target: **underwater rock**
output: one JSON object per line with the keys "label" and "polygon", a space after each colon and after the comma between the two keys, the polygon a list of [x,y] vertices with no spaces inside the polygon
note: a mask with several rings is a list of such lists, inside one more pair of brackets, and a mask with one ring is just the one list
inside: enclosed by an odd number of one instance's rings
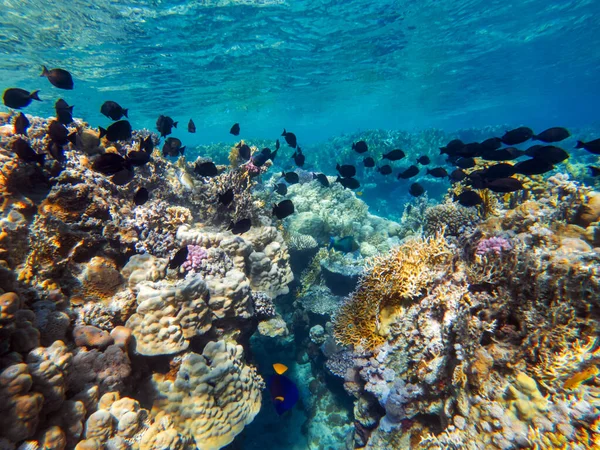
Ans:
{"label": "underwater rock", "polygon": [[360,266],[344,264],[336,261],[331,261],[328,259],[324,259],[320,264],[323,277],[326,285],[334,295],[345,296],[352,292],[356,289],[359,277],[363,270]]}

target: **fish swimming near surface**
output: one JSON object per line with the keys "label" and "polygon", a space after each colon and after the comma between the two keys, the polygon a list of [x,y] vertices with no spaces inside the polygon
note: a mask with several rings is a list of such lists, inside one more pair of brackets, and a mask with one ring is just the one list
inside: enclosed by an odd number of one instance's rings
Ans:
{"label": "fish swimming near surface", "polygon": [[278,194],[283,196],[287,195],[288,189],[287,190],[287,185],[284,183],[279,183],[275,185],[275,189],[274,189]]}
{"label": "fish swimming near surface", "polygon": [[463,180],[467,177],[467,174],[461,169],[456,169],[449,174],[449,178],[451,182],[459,182]]}
{"label": "fish swimming near surface", "polygon": [[177,128],[178,122],[174,122],[172,118],[168,116],[160,115],[157,120],[156,125],[157,129],[162,137],[166,137],[168,135],[172,133],[172,127]]}
{"label": "fish swimming near surface", "polygon": [[438,168],[431,169],[427,169],[426,173],[436,178],[443,178],[447,176],[448,176],[447,170],[441,167],[436,167]]}
{"label": "fish swimming near surface", "polygon": [[391,161],[396,161],[401,159],[405,157],[406,156],[404,152],[403,151],[399,149],[395,149],[386,154],[382,155],[382,159],[387,159]]}
{"label": "fish swimming near surface", "polygon": [[349,253],[358,250],[358,245],[352,236],[347,236],[342,238],[338,238],[330,237],[328,249],[334,249],[345,253]]}
{"label": "fish swimming near surface", "polygon": [[111,101],[106,101],[102,104],[100,112],[107,117],[115,121],[119,120],[123,117],[128,118],[128,110],[121,107],[117,102]]}
{"label": "fish swimming near surface", "polygon": [[355,166],[351,165],[344,165],[336,164],[336,169],[339,173],[342,178],[347,178],[354,177],[356,174],[356,170]]}
{"label": "fish swimming near surface", "polygon": [[330,184],[327,176],[323,173],[313,173],[313,179],[318,181],[323,187],[330,187]]}
{"label": "fish swimming near surface", "polygon": [[301,148],[298,146],[292,157],[298,167],[302,167],[304,165],[305,161],[305,156],[302,152]]}
{"label": "fish swimming near surface", "polygon": [[52,69],[48,70],[46,66],[42,66],[42,72],[40,75],[41,77],[45,77],[49,80],[51,84],[58,88],[68,90],[72,90],[74,86],[72,75],[67,71],[63,69],[57,68]]}
{"label": "fish swimming near surface", "polygon": [[378,168],[377,169],[378,172],[383,175],[388,175],[392,173],[392,169],[390,165],[385,165]]}
{"label": "fish swimming near surface", "polygon": [[116,153],[104,153],[96,158],[92,165],[92,169],[105,175],[113,175],[117,173],[126,168],[126,163],[125,159],[120,155]]}
{"label": "fish swimming near surface", "polygon": [[373,158],[371,157],[367,157],[363,159],[363,161],[364,167],[369,168],[371,168],[375,166],[375,162]]}
{"label": "fish swimming near surface", "polygon": [[68,125],[73,122],[73,118],[72,114],[74,106],[69,106],[66,101],[60,98],[55,102],[55,109],[57,120],[64,125]]}
{"label": "fish swimming near surface", "polygon": [[585,142],[578,140],[576,145],[575,148],[580,149],[584,149],[593,154],[600,155],[600,139],[596,139],[591,141]]}
{"label": "fish swimming near surface", "polygon": [[36,153],[34,149],[30,145],[27,141],[21,138],[16,139],[18,140],[13,141],[11,148],[12,151],[17,154],[18,158],[26,162],[34,162],[43,165],[45,159],[45,155]]}
{"label": "fish swimming near surface", "polygon": [[540,133],[532,136],[532,140],[537,140],[549,143],[559,142],[571,136],[571,134],[566,128],[560,127],[554,127],[547,129]]}
{"label": "fish swimming near surface", "polygon": [[113,142],[121,140],[126,140],[131,139],[132,133],[132,128],[130,123],[126,120],[120,120],[112,124],[106,129],[99,127],[99,137],[101,138],[105,136],[109,141]]}
{"label": "fish swimming near surface", "polygon": [[231,188],[226,191],[222,193],[217,193],[219,203],[223,205],[224,206],[228,206],[233,201],[234,197],[234,192],[232,188]]}
{"label": "fish swimming near surface", "polygon": [[169,262],[169,268],[172,269],[176,269],[180,267],[187,259],[189,252],[188,246],[186,245],[177,251],[174,256],[173,256]]}
{"label": "fish swimming near surface", "polygon": [[428,156],[424,155],[422,156],[420,156],[416,161],[420,164],[424,165],[428,165],[430,163],[430,159]]}
{"label": "fish swimming near surface", "polygon": [[235,135],[233,136],[238,136],[240,133],[240,127],[239,123],[235,123],[230,129],[230,134]]}
{"label": "fish swimming near surface", "polygon": [[399,173],[397,177],[399,179],[407,179],[411,178],[415,176],[419,173],[419,169],[416,165],[412,165],[405,170]]}
{"label": "fish swimming near surface", "polygon": [[465,169],[471,168],[475,166],[476,165],[475,161],[473,157],[462,157],[457,160],[455,164],[458,168]]}
{"label": "fish swimming near surface", "polygon": [[540,175],[548,172],[554,169],[554,165],[548,162],[548,161],[536,158],[533,158],[528,160],[522,161],[515,165],[515,173],[525,175]]}
{"label": "fish swimming near surface", "polygon": [[209,177],[213,177],[218,175],[218,170],[214,162],[210,161],[205,161],[207,162],[196,163],[194,168],[194,172],[200,176]]}
{"label": "fish swimming near surface", "polygon": [[503,135],[501,139],[504,144],[509,146],[514,145],[520,144],[527,141],[533,137],[534,135],[533,131],[527,127],[518,127],[518,128],[508,131]]}
{"label": "fish swimming near surface", "polygon": [[355,178],[343,178],[338,176],[335,182],[339,182],[345,188],[353,190],[358,189],[360,186],[360,182]]}
{"label": "fish swimming near surface", "polygon": [[182,143],[180,139],[172,137],[166,139],[162,149],[162,156],[169,156],[176,157],[184,154],[185,146],[182,146]]}
{"label": "fish swimming near surface", "polygon": [[483,201],[479,194],[474,191],[470,190],[466,190],[454,198],[460,205],[467,207],[473,207],[479,205],[483,203]]}
{"label": "fish swimming near surface", "polygon": [[353,150],[360,154],[364,153],[368,151],[368,147],[367,143],[363,140],[357,142],[352,144],[352,150]]}
{"label": "fish swimming near surface", "polygon": [[33,101],[31,100],[41,101],[38,95],[39,90],[35,90],[31,92],[18,88],[9,88],[4,91],[3,96],[3,102],[5,106],[15,109],[23,108],[29,105]]}
{"label": "fish swimming near surface", "polygon": [[424,194],[425,190],[420,183],[414,183],[410,186],[409,191],[410,195],[414,197],[418,197]]}
{"label": "fish swimming near surface", "polygon": [[196,128],[195,124],[191,118],[188,123],[188,132],[191,133],[196,133]]}
{"label": "fish swimming near surface", "polygon": [[445,147],[440,147],[440,155],[443,154],[454,155],[458,151],[464,147],[466,145],[459,139],[454,139],[449,142]]}
{"label": "fish swimming near surface", "polygon": [[285,137],[286,142],[290,147],[295,148],[297,147],[297,139],[295,134],[291,132],[287,132],[285,128],[284,129],[281,136]]}
{"label": "fish swimming near surface", "polygon": [[531,157],[540,159],[554,165],[562,162],[569,158],[570,155],[563,149],[559,147],[553,146],[541,146],[533,150],[532,151],[533,147],[525,151],[526,155]]}
{"label": "fish swimming near surface", "polygon": [[282,172],[281,177],[283,177],[288,184],[294,184],[299,183],[299,175],[295,172]]}
{"label": "fish swimming near surface", "polygon": [[14,118],[13,122],[14,134],[28,135],[27,134],[27,130],[30,126],[30,123],[26,116],[21,112]]}
{"label": "fish swimming near surface", "polygon": [[67,128],[61,123],[57,120],[52,120],[48,126],[47,133],[52,141],[59,145],[66,145],[69,141],[69,133]]}
{"label": "fish swimming near surface", "polygon": [[228,227],[227,226],[227,230],[231,231],[234,234],[242,234],[250,230],[252,224],[251,223],[251,219],[247,218],[248,219],[242,219],[236,222],[232,221]]}
{"label": "fish swimming near surface", "polygon": [[140,206],[144,204],[148,201],[149,197],[149,190],[144,187],[140,187],[136,192],[133,198],[135,205]]}
{"label": "fish swimming near surface", "polygon": [[272,215],[281,220],[289,216],[294,213],[295,209],[293,204],[291,200],[286,199],[273,206]]}
{"label": "fish swimming near surface", "polygon": [[594,166],[588,166],[589,171],[590,169],[590,174],[592,177],[596,177],[600,176],[600,167]]}
{"label": "fish swimming near surface", "polygon": [[299,400],[299,392],[296,384],[283,374],[289,369],[283,364],[275,363],[273,367],[276,373],[269,378],[268,385],[272,402],[278,415],[282,415],[287,411],[292,409]]}
{"label": "fish swimming near surface", "polygon": [[487,151],[493,151],[499,149],[502,145],[502,139],[497,137],[492,137],[481,142],[481,146],[484,152]]}

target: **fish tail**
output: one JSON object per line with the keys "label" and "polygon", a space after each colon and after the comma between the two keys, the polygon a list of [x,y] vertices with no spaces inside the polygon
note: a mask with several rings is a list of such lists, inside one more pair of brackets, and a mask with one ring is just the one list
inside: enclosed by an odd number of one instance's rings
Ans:
{"label": "fish tail", "polygon": [[49,72],[46,66],[44,65],[42,65],[42,74],[41,72],[40,77],[47,77],[49,73]]}
{"label": "fish tail", "polygon": [[128,109],[123,109],[122,111],[124,116],[127,118],[128,118]]}
{"label": "fish tail", "polygon": [[106,135],[107,134],[107,130],[101,127],[99,127],[99,137],[100,139]]}
{"label": "fish tail", "polygon": [[67,108],[72,114],[74,106],[74,105],[70,106]]}
{"label": "fish tail", "polygon": [[77,132],[75,131],[71,133],[67,136],[68,141],[73,145],[75,146],[76,144]]}
{"label": "fish tail", "polygon": [[285,136],[287,133],[285,127],[283,130],[283,134],[282,132],[281,136]]}
{"label": "fish tail", "polygon": [[354,143],[352,143],[352,149],[354,150],[356,148],[356,144]]}
{"label": "fish tail", "polygon": [[173,125],[176,129],[177,127],[178,122],[174,122]]}
{"label": "fish tail", "polygon": [[38,95],[39,91],[40,90],[35,90],[30,93],[29,97],[34,100],[41,101],[41,100]]}
{"label": "fish tail", "polygon": [[578,140],[576,144],[575,148],[579,149],[584,148],[584,144],[585,145],[583,141]]}
{"label": "fish tail", "polygon": [[285,173],[286,172],[282,171],[281,177],[285,177]]}
{"label": "fish tail", "polygon": [[184,146],[180,148],[180,154],[183,155],[186,148],[186,146]]}
{"label": "fish tail", "polygon": [[592,166],[589,166],[589,171],[590,169],[591,175],[592,177],[596,177],[600,175],[600,168]]}

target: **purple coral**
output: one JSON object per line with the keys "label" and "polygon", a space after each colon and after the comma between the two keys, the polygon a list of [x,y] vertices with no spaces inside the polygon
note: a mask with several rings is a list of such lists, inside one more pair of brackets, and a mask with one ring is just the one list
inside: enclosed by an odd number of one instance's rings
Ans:
{"label": "purple coral", "polygon": [[492,253],[496,255],[500,255],[501,253],[510,251],[513,247],[512,243],[508,239],[500,237],[490,237],[492,238],[482,239],[478,244],[476,250],[476,255],[482,256],[487,254]]}
{"label": "purple coral", "polygon": [[182,267],[186,272],[191,271],[199,271],[202,267],[202,261],[208,257],[208,254],[205,248],[198,245],[188,245],[188,255],[186,261],[182,265]]}

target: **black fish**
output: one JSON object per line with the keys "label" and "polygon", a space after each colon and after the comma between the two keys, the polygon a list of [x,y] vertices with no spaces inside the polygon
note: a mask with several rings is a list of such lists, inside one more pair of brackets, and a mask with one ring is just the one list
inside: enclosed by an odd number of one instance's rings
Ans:
{"label": "black fish", "polygon": [[405,153],[401,150],[400,149],[396,149],[382,156],[382,159],[387,159],[391,161],[396,161],[401,159],[405,157]]}
{"label": "black fish", "polygon": [[448,176],[447,170],[441,167],[436,168],[432,169],[427,169],[427,174],[437,178],[442,178]]}
{"label": "black fish", "polygon": [[392,173],[392,169],[390,165],[384,165],[384,166],[377,168],[377,171],[383,175],[388,175]]}
{"label": "black fish", "polygon": [[128,109],[124,109],[117,103],[113,101],[106,101],[102,104],[100,112],[107,117],[115,121],[120,120],[123,116],[128,118]]}
{"label": "black fish", "polygon": [[171,133],[173,127],[177,128],[178,122],[174,122],[172,118],[168,116],[160,115],[156,123],[157,130],[161,133],[161,137],[165,137]]}
{"label": "black fish", "polygon": [[330,185],[329,181],[326,175],[322,173],[313,173],[313,179],[315,179],[324,187],[329,187]]}
{"label": "black fish", "polygon": [[154,143],[151,136],[147,136],[146,138],[140,138],[139,147],[140,151],[143,151],[150,154],[153,152],[154,147]]}
{"label": "black fish", "polygon": [[50,137],[52,141],[59,145],[66,145],[69,141],[69,133],[67,128],[61,123],[57,119],[50,122],[48,128],[47,133]]}
{"label": "black fish", "polygon": [[273,205],[273,209],[272,212],[274,216],[281,220],[285,218],[294,213],[295,210],[292,201],[288,199],[282,201],[276,205]]}
{"label": "black fish", "polygon": [[552,164],[544,160],[536,158],[533,158],[528,160],[522,161],[515,165],[515,173],[526,175],[540,175],[548,172],[554,169]]}
{"label": "black fish", "polygon": [[[271,154],[270,149],[267,148],[262,151],[252,156],[252,163],[257,167],[261,167],[270,158]],[[263,151],[268,149],[268,152]]]}
{"label": "black fish", "polygon": [[118,154],[114,153],[105,153],[98,156],[92,165],[92,169],[105,175],[113,175],[127,168],[125,158]]}
{"label": "black fish", "polygon": [[21,138],[19,138],[12,143],[11,150],[22,160],[28,162],[35,162],[41,165],[43,165],[45,159],[45,155],[36,153],[34,149],[30,145],[28,142]]}
{"label": "black fish", "polygon": [[470,190],[466,190],[459,195],[455,197],[455,201],[456,199],[460,205],[467,207],[473,207],[483,203],[483,201],[480,196],[480,195],[475,192]]}
{"label": "black fish", "polygon": [[182,147],[182,143],[180,139],[172,137],[166,139],[162,149],[162,153],[164,157],[167,156],[171,156],[176,157],[180,155],[183,155],[185,150],[185,146]]}
{"label": "black fish", "polygon": [[111,177],[111,182],[115,184],[120,186],[125,185],[132,181],[134,177],[134,171],[129,167],[124,169],[123,169],[115,174]]}
{"label": "black fish", "polygon": [[235,135],[233,136],[238,136],[240,133],[240,127],[239,123],[235,123],[230,129],[230,134]]}
{"label": "black fish", "polygon": [[515,145],[523,143],[532,138],[534,134],[530,128],[526,127],[520,127],[515,129],[508,131],[502,136],[501,141],[506,145]]}
{"label": "black fish", "polygon": [[570,132],[566,128],[560,127],[552,127],[542,132],[537,135],[532,136],[532,139],[542,141],[548,143],[552,143],[561,141],[571,136]]}
{"label": "black fish", "polygon": [[424,155],[417,159],[417,162],[423,165],[427,165],[430,163],[430,159],[428,156]]}
{"label": "black fish", "polygon": [[458,150],[462,149],[465,145],[460,139],[454,139],[447,144],[446,147],[441,147],[440,150],[440,155],[442,154],[455,155]]}
{"label": "black fish", "polygon": [[142,166],[148,163],[151,159],[151,153],[144,151],[139,150],[130,151],[127,155],[127,159],[131,165],[137,167]]}
{"label": "black fish", "polygon": [[278,138],[276,141],[275,147],[276,151],[279,150],[280,146],[280,142]]}
{"label": "black fish", "polygon": [[414,197],[418,197],[424,194],[425,190],[420,183],[414,183],[410,186],[409,191],[409,193]]}
{"label": "black fish", "polygon": [[600,168],[595,166],[588,166],[590,173],[592,177],[596,177],[600,176]]}
{"label": "black fish", "polygon": [[191,133],[195,133],[196,131],[196,127],[192,119],[190,119],[188,123],[188,132]]}
{"label": "black fish", "polygon": [[[46,147],[46,151],[56,160],[60,162],[64,162],[64,149],[62,145],[57,144],[51,140],[49,140]],[[71,137],[70,141],[73,140]]]}
{"label": "black fish", "polygon": [[210,161],[200,163],[196,163],[194,168],[194,172],[200,176],[211,177],[218,175],[218,170],[214,162]]}
{"label": "black fish", "polygon": [[502,144],[502,140],[501,139],[497,137],[493,137],[485,140],[481,142],[481,146],[483,149],[483,151],[492,151],[496,150],[500,148]]}
{"label": "black fish", "polygon": [[68,125],[73,122],[72,114],[74,106],[69,106],[66,101],[59,97],[55,104],[55,108],[57,120],[64,125]]}
{"label": "black fish", "polygon": [[246,144],[242,144],[241,142],[237,144],[238,152],[238,156],[245,161],[249,160],[251,156],[251,148]]}
{"label": "black fish", "polygon": [[279,183],[275,185],[275,192],[276,192],[280,195],[284,196],[287,195],[288,189],[287,190],[287,185],[284,183]]}
{"label": "black fish", "polygon": [[355,151],[360,154],[368,151],[368,148],[367,143],[363,140],[357,142],[352,144],[352,149]]}
{"label": "black fish", "polygon": [[114,142],[120,140],[127,140],[131,139],[132,133],[132,128],[130,123],[126,120],[121,120],[112,124],[106,129],[99,127],[99,137],[101,138],[105,136],[109,141]]}
{"label": "black fish", "polygon": [[51,84],[58,88],[68,90],[72,90],[74,86],[73,80],[71,75],[68,71],[58,68],[56,68],[49,70],[45,67],[47,66],[42,66],[42,70],[41,77],[45,77],[49,80]]}
{"label": "black fish", "polygon": [[449,174],[449,179],[453,182],[459,182],[463,180],[467,177],[467,174],[461,169],[456,169]]}
{"label": "black fish", "polygon": [[296,148],[297,144],[297,139],[295,134],[290,132],[287,132],[284,128],[282,135],[285,139],[288,145],[293,148]]}
{"label": "black fish", "polygon": [[513,160],[523,155],[524,152],[514,147],[509,147],[502,149],[493,151],[495,150],[484,151],[481,155],[482,159],[489,161],[504,161]]}
{"label": "black fish", "polygon": [[180,267],[187,259],[189,251],[188,250],[188,246],[184,246],[176,252],[174,256],[171,259],[169,263],[169,268],[172,269],[176,269]]}
{"label": "black fish", "polygon": [[231,231],[234,234],[242,234],[250,230],[251,226],[251,219],[247,218],[249,219],[242,219],[234,223],[233,220],[227,228],[227,230]]}
{"label": "black fish", "polygon": [[30,124],[29,120],[26,117],[21,111],[18,116],[16,116],[13,122],[14,132],[16,134],[27,135],[27,129],[29,128]]}
{"label": "black fish", "polygon": [[22,89],[16,88],[9,88],[4,91],[3,96],[3,101],[4,105],[11,108],[18,109],[28,106],[31,102],[33,100],[41,101],[38,96],[39,90],[35,90],[31,92]]}
{"label": "black fish", "polygon": [[304,165],[305,161],[305,156],[302,152],[301,148],[298,146],[296,150],[292,156],[297,166],[301,167]]}
{"label": "black fish", "polygon": [[283,177],[287,183],[292,184],[300,183],[299,182],[299,175],[295,172],[282,172],[281,177]]}
{"label": "black fish", "polygon": [[357,179],[353,178],[342,178],[338,176],[335,182],[339,182],[344,187],[349,189],[354,190],[360,187],[360,183]]}
{"label": "black fish", "polygon": [[515,191],[524,189],[522,182],[520,180],[513,178],[501,178],[486,183],[487,188],[494,192],[501,193],[507,193]]}
{"label": "black fish", "polygon": [[528,156],[546,161],[547,162],[554,165],[564,161],[569,158],[569,154],[563,149],[558,147],[552,146],[542,146],[536,149],[530,148],[524,153]]}
{"label": "black fish", "polygon": [[233,201],[234,197],[234,193],[232,188],[229,189],[223,193],[218,193],[218,200],[222,205],[227,206]]}
{"label": "black fish", "polygon": [[142,187],[140,188],[139,188],[135,194],[133,199],[135,204],[138,206],[145,204],[148,201],[149,197],[149,192],[146,188]]}
{"label": "black fish", "polygon": [[593,154],[600,155],[600,139],[594,139],[596,140],[588,141],[587,143],[578,140],[576,145],[575,148],[580,149],[584,149]]}
{"label": "black fish", "polygon": [[356,170],[355,166],[351,165],[342,165],[336,164],[336,170],[340,173],[341,177],[346,178],[354,177],[356,174]]}
{"label": "black fish", "polygon": [[375,166],[375,162],[373,158],[371,157],[365,157],[363,161],[364,167],[371,168]]}
{"label": "black fish", "polygon": [[462,148],[457,150],[453,155],[459,156],[464,158],[468,158],[472,157],[479,156],[484,152],[484,149],[480,143],[476,142],[465,144]]}
{"label": "black fish", "polygon": [[474,167],[476,165],[475,161],[473,157],[463,157],[459,159],[458,159],[455,164],[458,168],[466,169]]}
{"label": "black fish", "polygon": [[506,163],[501,163],[492,165],[473,174],[475,174],[480,176],[484,179],[491,180],[501,178],[505,178],[510,177],[516,173],[516,166]]}
{"label": "black fish", "polygon": [[419,173],[419,169],[416,165],[411,165],[411,166],[402,172],[399,173],[397,177],[399,179],[408,179],[415,176]]}

